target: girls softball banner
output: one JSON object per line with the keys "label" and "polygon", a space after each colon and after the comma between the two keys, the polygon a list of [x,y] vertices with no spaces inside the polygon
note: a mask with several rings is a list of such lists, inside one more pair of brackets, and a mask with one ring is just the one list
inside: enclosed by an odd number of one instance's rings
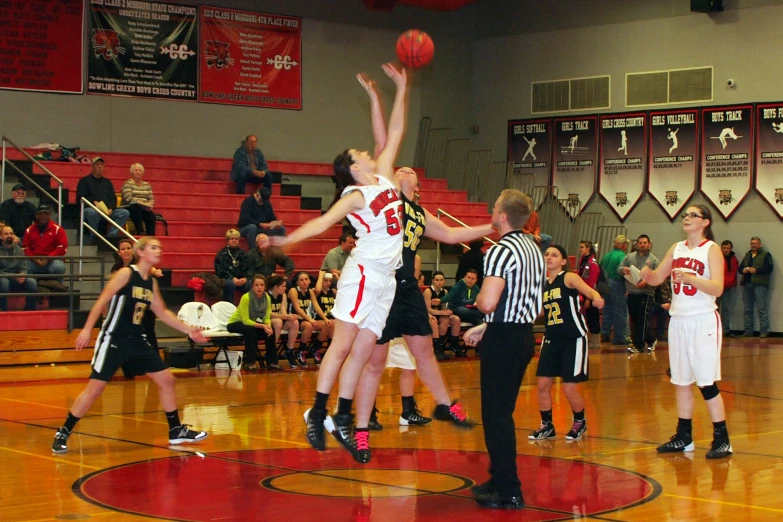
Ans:
{"label": "girls softball banner", "polygon": [[88,93],[177,100],[196,100],[196,86],[198,62],[198,45],[196,20],[197,8],[193,6],[136,0],[90,0],[90,31],[88,35]]}
{"label": "girls softball banner", "polygon": [[205,6],[201,6],[200,36],[202,52],[200,57],[199,92],[199,101],[205,102],[260,107],[302,109],[301,34],[301,18],[242,11]]}
{"label": "girls softball banner", "polygon": [[40,0],[33,2],[18,0],[0,2],[0,88],[19,90],[68,93],[83,93],[83,88],[83,0]]}
{"label": "girls softball banner", "polygon": [[512,162],[515,174],[526,175],[533,175],[535,180],[534,186],[548,186],[550,182],[550,167],[552,147],[551,134],[551,119],[537,119],[535,120],[508,120],[508,161]]}
{"label": "girls softball banner", "polygon": [[601,131],[599,193],[606,200],[622,222],[634,208],[644,192],[647,160],[646,113],[623,113],[619,114],[602,115],[600,119]]}
{"label": "girls softball banner", "polygon": [[596,163],[598,147],[597,116],[584,116],[577,118],[554,119],[554,166],[551,183],[559,188],[558,198],[567,200],[567,206],[572,207],[578,206],[580,213],[595,193]]}
{"label": "girls softball banner", "polygon": [[756,134],[756,177],[755,186],[756,190],[768,203],[779,217],[783,220],[783,102],[774,104],[761,104],[756,106],[757,127]]}
{"label": "girls softball banner", "polygon": [[649,171],[647,191],[658,203],[671,220],[677,218],[685,207],[695,191],[698,168],[698,109],[650,112],[649,147]]}
{"label": "girls softball banner", "polygon": [[753,107],[750,105],[703,108],[701,112],[702,130],[700,185],[701,192],[713,204],[724,219],[728,219],[741,203],[750,191],[751,185],[753,138]]}

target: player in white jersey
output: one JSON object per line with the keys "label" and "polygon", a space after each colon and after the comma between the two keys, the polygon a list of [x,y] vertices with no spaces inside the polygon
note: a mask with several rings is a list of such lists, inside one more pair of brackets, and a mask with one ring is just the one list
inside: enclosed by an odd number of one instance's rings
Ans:
{"label": "player in white jersey", "polygon": [[724,404],[716,383],[721,377],[721,363],[722,325],[715,301],[723,292],[724,262],[721,249],[714,241],[711,212],[705,205],[689,206],[683,216],[683,229],[687,234],[687,241],[675,242],[655,271],[645,266],[641,272],[642,279],[653,287],[659,285],[671,274],[672,288],[671,319],[669,327],[669,356],[671,368],[671,382],[675,385],[679,421],[676,432],[669,441],[656,449],[660,453],[689,452],[695,449],[692,434],[692,418],[694,407],[691,385],[695,382],[704,397],[714,428],[713,441],[706,457],[710,459],[728,457],[732,452],[725,420]]}
{"label": "player in white jersey", "polygon": [[[394,297],[396,285],[394,274],[401,261],[403,237],[401,223],[401,200],[394,184],[393,166],[402,138],[405,124],[407,77],[404,69],[399,71],[389,63],[382,68],[394,82],[397,88],[384,148],[374,160],[368,152],[349,149],[338,155],[333,164],[339,197],[324,215],[308,222],[286,237],[276,238],[272,241],[278,245],[294,243],[319,234],[347,216],[356,229],[358,241],[343,269],[338,285],[338,292],[332,313],[336,320],[332,341],[321,363],[313,408],[305,412],[308,442],[317,450],[325,450],[324,423],[327,413],[327,399],[336,379],[340,374],[338,409],[334,426],[326,426],[331,431],[338,430],[348,435],[337,440],[350,440],[351,421],[338,425],[337,419],[349,419],[353,400],[359,378],[374,349],[377,338],[381,335]],[[381,110],[376,95],[372,110]],[[366,89],[370,83],[359,75],[359,80]]]}

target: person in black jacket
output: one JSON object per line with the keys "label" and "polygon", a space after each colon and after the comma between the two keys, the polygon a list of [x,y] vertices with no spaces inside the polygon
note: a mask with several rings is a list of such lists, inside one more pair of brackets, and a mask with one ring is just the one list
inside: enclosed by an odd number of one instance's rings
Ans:
{"label": "person in black jacket", "polygon": [[21,239],[29,226],[32,225],[36,217],[36,206],[31,202],[26,200],[26,188],[20,182],[12,187],[12,197],[0,204],[0,221],[2,221],[12,228],[15,236]]}
{"label": "person in black jacket", "polygon": [[255,238],[259,233],[263,233],[269,236],[284,236],[286,231],[281,221],[276,218],[270,199],[271,191],[265,187],[260,187],[258,191],[247,197],[242,203],[237,227],[241,235],[246,238],[248,245],[255,245]]}
{"label": "person in black jacket", "polygon": [[459,262],[457,271],[455,277],[455,281],[459,281],[462,280],[469,269],[475,270],[477,275],[477,283],[480,287],[483,279],[483,272],[484,254],[482,251],[484,244],[483,238],[470,243],[469,245],[470,249],[461,256]]}
{"label": "person in black jacket", "polygon": [[[129,217],[129,210],[117,208],[117,198],[113,184],[109,179],[102,177],[105,164],[103,158],[95,157],[92,162],[92,172],[78,181],[76,194],[78,203],[84,198],[93,205],[101,208],[101,203],[106,207],[100,212],[85,204],[84,217],[88,225],[98,232],[102,232],[106,228],[101,224],[104,210],[109,210],[105,213],[120,227],[124,227]],[[118,229],[109,225],[106,237],[117,237]]]}
{"label": "person in black jacket", "polygon": [[251,287],[251,280],[247,278],[248,266],[246,254],[239,246],[240,234],[237,230],[231,229],[226,232],[225,237],[227,242],[227,246],[217,252],[214,262],[215,273],[220,278],[224,280],[225,284],[223,291],[223,301],[234,303],[235,292],[238,287],[245,293],[249,292]]}

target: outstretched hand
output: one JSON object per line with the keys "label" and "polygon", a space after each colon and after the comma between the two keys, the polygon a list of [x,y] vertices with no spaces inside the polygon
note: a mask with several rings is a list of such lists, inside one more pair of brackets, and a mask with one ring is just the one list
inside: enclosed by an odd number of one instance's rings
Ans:
{"label": "outstretched hand", "polygon": [[191,327],[187,332],[188,337],[194,341],[200,343],[205,343],[209,341],[203,334],[200,328],[196,327]]}
{"label": "outstretched hand", "polygon": [[653,270],[647,265],[645,265],[640,272],[640,276],[643,281],[648,284],[652,282],[653,278]]}
{"label": "outstretched hand", "polygon": [[377,92],[375,88],[375,82],[363,73],[359,73],[356,77],[359,82],[371,98],[377,98],[378,96]]}
{"label": "outstretched hand", "polygon": [[268,241],[271,246],[282,247],[288,244],[289,242],[288,238],[285,236],[271,236]]}
{"label": "outstretched hand", "polygon": [[400,88],[405,87],[407,83],[407,77],[405,67],[398,71],[391,63],[387,63],[382,66],[382,68],[387,76],[392,79],[399,89]]}

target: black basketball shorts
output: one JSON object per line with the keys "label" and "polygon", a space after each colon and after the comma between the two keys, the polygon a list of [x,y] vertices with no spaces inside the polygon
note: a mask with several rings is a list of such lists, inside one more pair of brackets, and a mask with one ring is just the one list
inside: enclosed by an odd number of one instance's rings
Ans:
{"label": "black basketball shorts", "polygon": [[429,320],[429,314],[422,293],[417,284],[411,285],[398,285],[386,324],[381,337],[377,340],[377,344],[384,344],[396,338],[404,335],[415,336],[432,336],[432,330]]}
{"label": "black basketball shorts", "polygon": [[570,383],[584,382],[588,380],[588,340],[586,336],[578,338],[544,338],[542,343],[536,377],[560,377],[563,382]]}

